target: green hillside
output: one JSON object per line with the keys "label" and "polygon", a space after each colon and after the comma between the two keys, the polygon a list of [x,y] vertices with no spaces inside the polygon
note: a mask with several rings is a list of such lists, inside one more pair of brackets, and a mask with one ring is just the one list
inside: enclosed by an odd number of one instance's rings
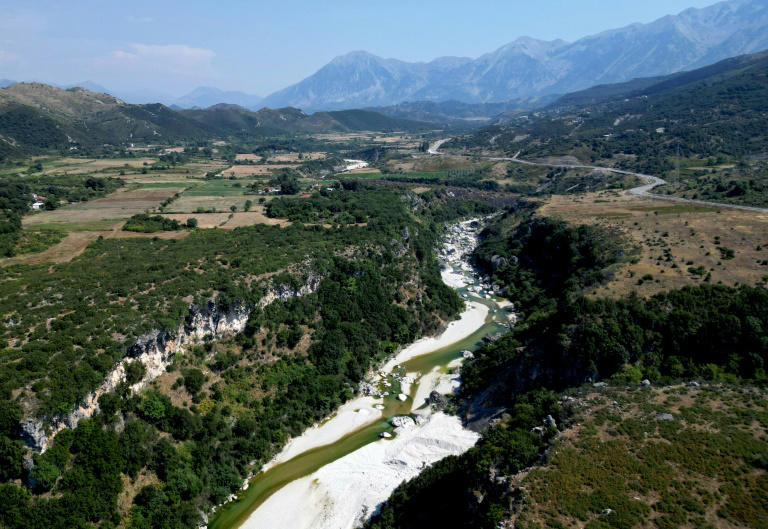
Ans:
{"label": "green hillside", "polygon": [[[765,163],[768,138],[768,54],[762,53],[727,60],[705,68],[661,78],[638,80],[623,84],[597,87],[561,98],[557,104],[540,112],[503,119],[498,124],[452,142],[451,146],[464,148],[474,152],[491,150],[528,159],[569,155],[583,162],[639,171],[664,177],[674,184],[655,190],[690,198],[700,198],[754,205],[768,205],[768,168]],[[681,169],[679,178],[675,169],[678,163]]]}

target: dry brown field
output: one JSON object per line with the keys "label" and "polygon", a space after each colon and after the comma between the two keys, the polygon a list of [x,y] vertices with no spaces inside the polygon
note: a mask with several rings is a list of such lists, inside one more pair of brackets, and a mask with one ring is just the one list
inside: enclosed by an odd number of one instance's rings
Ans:
{"label": "dry brown field", "polygon": [[243,153],[241,154],[236,154],[235,160],[240,161],[246,161],[261,162],[263,158],[259,155],[250,153]]}
{"label": "dry brown field", "polygon": [[223,213],[184,213],[164,214],[161,216],[171,219],[176,220],[183,224],[185,224],[189,218],[196,218],[198,221],[198,227],[203,229],[218,227],[226,223],[230,214],[229,212]]}
{"label": "dry brown field", "polygon": [[197,213],[171,214],[163,214],[164,217],[176,220],[183,224],[190,218],[197,218],[199,228],[212,228],[216,227],[226,229],[231,229],[258,224],[277,225],[283,226],[291,224],[289,220],[270,218],[264,215],[263,207],[258,206],[252,211],[247,212]]}
{"label": "dry brown field", "polygon": [[292,168],[297,166],[293,164],[275,164],[271,165],[234,165],[224,170],[221,175],[226,176],[243,177],[252,176],[263,176],[271,174],[272,171],[282,168]]}
{"label": "dry brown field", "polygon": [[310,153],[302,153],[302,159],[299,158],[299,153],[284,153],[272,155],[268,158],[270,162],[299,162],[303,161],[324,159],[326,157],[326,153],[322,152],[312,152]]}
{"label": "dry brown field", "polygon": [[97,222],[123,220],[132,215],[153,209],[161,202],[175,193],[184,189],[183,187],[168,188],[127,190],[119,190],[105,197],[82,203],[71,204],[52,211],[45,211],[27,216],[22,220],[25,227],[55,226],[59,225],[65,227],[77,224]]}
{"label": "dry brown field", "polygon": [[259,206],[254,211],[244,212],[237,212],[222,226],[223,228],[232,229],[239,227],[261,224],[285,226],[291,224],[290,220],[282,219],[270,218],[264,215],[263,207]]}
{"label": "dry brown field", "polygon": [[236,206],[238,210],[242,210],[245,201],[249,199],[253,201],[257,200],[257,196],[246,196],[242,195],[238,196],[194,196],[182,195],[179,199],[174,201],[167,207],[166,211],[171,214],[184,213],[195,213],[199,207],[205,210],[215,209],[218,212],[224,212],[229,213],[232,205]]}
{"label": "dry brown field", "polygon": [[381,174],[381,170],[374,168],[367,167],[365,168],[360,168],[347,171],[342,171],[344,172],[339,174],[349,175],[358,174]]}
{"label": "dry brown field", "polygon": [[[62,241],[39,253],[28,254],[0,260],[0,264],[21,263],[66,262],[78,255],[93,241],[102,236],[106,238],[125,235],[120,230],[126,219],[132,215],[154,209],[164,200],[184,188],[162,188],[158,189],[120,190],[105,197],[87,202],[68,205],[53,211],[44,211],[24,217],[23,226],[30,229],[57,228],[69,233]],[[145,236],[154,234],[136,234],[135,236]]]}
{"label": "dry brown field", "polygon": [[[562,219],[577,224],[593,224],[620,231],[638,252],[636,262],[626,263],[618,268],[613,279],[593,292],[600,295],[623,296],[632,291],[645,296],[664,290],[701,283],[709,273],[711,283],[722,283],[727,285],[763,283],[768,275],[768,245],[768,214],[724,208],[715,208],[675,203],[632,196],[627,193],[605,191],[580,195],[556,195],[545,202],[538,214]],[[719,248],[734,249],[734,258],[724,259]],[[703,267],[704,274],[693,273],[688,269],[699,269]]]}

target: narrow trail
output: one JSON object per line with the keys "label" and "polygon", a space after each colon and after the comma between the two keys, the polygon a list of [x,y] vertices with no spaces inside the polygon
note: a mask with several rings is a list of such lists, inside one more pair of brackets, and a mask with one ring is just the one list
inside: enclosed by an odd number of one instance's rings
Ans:
{"label": "narrow trail", "polygon": [[[526,165],[572,169],[588,169],[638,177],[644,181],[643,185],[629,189],[630,194],[646,198],[683,203],[722,208],[726,208],[758,212],[763,213],[768,213],[768,208],[764,208],[692,199],[649,193],[653,188],[668,183],[660,177],[624,170],[598,166],[575,164],[559,164],[529,161],[518,158],[520,151],[512,157],[497,157],[485,155],[479,155],[478,157],[494,161],[506,161]],[[429,147],[427,152],[432,155],[442,156],[447,154],[439,151],[440,147],[453,138],[445,138],[435,142]]]}

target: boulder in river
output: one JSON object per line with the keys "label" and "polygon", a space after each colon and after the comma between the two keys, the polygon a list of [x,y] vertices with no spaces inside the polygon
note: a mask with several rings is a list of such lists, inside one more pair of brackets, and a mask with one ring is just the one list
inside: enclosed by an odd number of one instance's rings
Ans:
{"label": "boulder in river", "polygon": [[429,396],[428,401],[429,403],[435,410],[440,411],[444,409],[448,405],[448,401],[446,397],[436,391],[432,391]]}
{"label": "boulder in river", "polygon": [[390,424],[396,428],[415,426],[415,420],[409,416],[395,416],[390,419]]}

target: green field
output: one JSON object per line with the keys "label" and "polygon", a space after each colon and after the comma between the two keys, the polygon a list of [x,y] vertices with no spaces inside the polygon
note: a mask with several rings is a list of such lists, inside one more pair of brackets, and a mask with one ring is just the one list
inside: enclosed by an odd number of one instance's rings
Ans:
{"label": "green field", "polygon": [[[240,181],[236,182],[225,180],[214,180],[195,187],[185,192],[184,195],[189,196],[194,196],[198,197],[203,196],[217,196],[221,197],[226,196],[239,196],[244,194],[248,182]],[[242,187],[235,187],[237,183]]]}

